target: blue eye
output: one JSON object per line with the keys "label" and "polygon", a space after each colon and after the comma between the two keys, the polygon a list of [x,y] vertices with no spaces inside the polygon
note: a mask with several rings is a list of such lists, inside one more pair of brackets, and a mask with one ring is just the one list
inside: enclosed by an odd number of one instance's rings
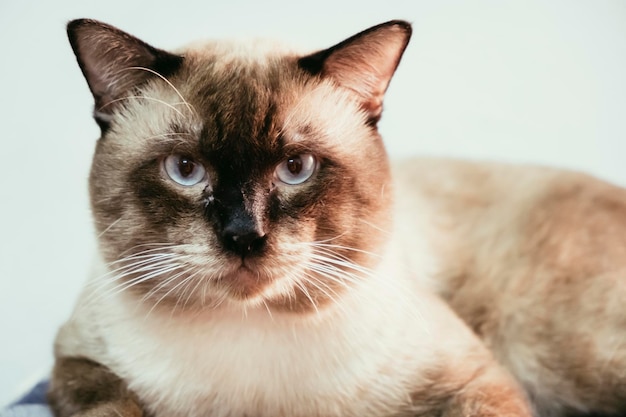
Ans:
{"label": "blue eye", "polygon": [[312,154],[303,154],[301,155],[294,156],[287,159],[278,165],[275,171],[275,176],[282,182],[289,185],[297,185],[303,183],[312,177],[317,167],[317,160]]}
{"label": "blue eye", "polygon": [[178,184],[185,186],[192,186],[197,184],[204,180],[206,176],[206,172],[203,166],[197,163],[190,158],[178,155],[170,155],[163,162],[165,171],[169,177],[171,179]]}

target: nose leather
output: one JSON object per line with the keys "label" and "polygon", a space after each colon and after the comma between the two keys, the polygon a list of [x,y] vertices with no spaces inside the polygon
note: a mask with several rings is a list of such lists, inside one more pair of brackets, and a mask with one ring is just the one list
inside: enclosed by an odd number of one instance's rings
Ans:
{"label": "nose leather", "polygon": [[262,211],[259,207],[263,205],[258,199],[258,194],[252,189],[247,189],[244,184],[235,182],[231,184],[226,184],[215,191],[213,204],[207,208],[207,212],[214,225],[216,234],[225,250],[243,257],[259,254],[265,246],[266,240]]}
{"label": "nose leather", "polygon": [[262,229],[258,226],[256,221],[248,216],[242,218],[242,216],[237,216],[226,223],[222,231],[221,236],[222,242],[225,248],[241,256],[248,256],[259,252],[264,246],[266,235]]}

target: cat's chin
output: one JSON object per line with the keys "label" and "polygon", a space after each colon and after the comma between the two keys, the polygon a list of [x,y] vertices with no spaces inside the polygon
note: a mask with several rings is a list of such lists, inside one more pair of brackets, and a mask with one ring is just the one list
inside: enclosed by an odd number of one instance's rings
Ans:
{"label": "cat's chin", "polygon": [[273,281],[272,277],[254,270],[247,266],[242,264],[238,268],[222,277],[220,281],[227,289],[230,296],[236,300],[251,300],[261,298],[262,295]]}
{"label": "cat's chin", "polygon": [[[294,285],[290,280],[283,277],[271,275],[247,266],[243,265],[219,279],[220,288],[225,291],[229,300],[229,305],[237,308],[244,307],[245,309],[258,307],[276,312],[291,313],[314,313],[319,314],[321,308],[329,302],[331,298],[325,299],[318,294],[312,296],[313,291],[306,288],[306,284]],[[337,294],[337,290],[333,290],[333,294]]]}

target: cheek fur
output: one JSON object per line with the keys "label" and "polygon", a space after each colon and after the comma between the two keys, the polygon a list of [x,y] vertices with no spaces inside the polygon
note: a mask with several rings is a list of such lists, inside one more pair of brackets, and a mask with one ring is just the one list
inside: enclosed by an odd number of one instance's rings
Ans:
{"label": "cheek fur", "polygon": [[152,161],[147,164],[140,167],[135,170],[129,175],[128,182],[138,203],[145,211],[152,222],[156,225],[162,224],[167,225],[178,218],[182,214],[201,212],[203,196],[201,187],[189,187],[189,190],[184,194],[173,187],[167,186],[159,166],[159,162]]}

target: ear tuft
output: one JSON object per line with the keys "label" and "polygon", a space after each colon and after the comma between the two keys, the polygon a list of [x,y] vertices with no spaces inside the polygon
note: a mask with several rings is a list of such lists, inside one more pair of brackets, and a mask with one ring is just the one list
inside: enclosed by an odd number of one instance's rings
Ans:
{"label": "ear tuft", "polygon": [[85,78],[94,97],[96,107],[95,112],[97,120],[101,125],[106,122],[115,107],[116,101],[125,96],[134,88],[153,77],[155,72],[163,76],[170,74],[180,67],[183,57],[157,49],[134,37],[114,27],[95,20],[86,19],[72,20],[67,26],[67,32],[70,43]]}
{"label": "ear tuft", "polygon": [[390,81],[408,44],[412,32],[411,25],[407,22],[399,20],[394,20],[370,28],[330,48],[299,59],[300,67],[313,74],[318,74],[324,77],[330,78],[340,86],[355,93],[363,109],[367,112],[374,123],[379,119],[382,112],[382,102]]}

